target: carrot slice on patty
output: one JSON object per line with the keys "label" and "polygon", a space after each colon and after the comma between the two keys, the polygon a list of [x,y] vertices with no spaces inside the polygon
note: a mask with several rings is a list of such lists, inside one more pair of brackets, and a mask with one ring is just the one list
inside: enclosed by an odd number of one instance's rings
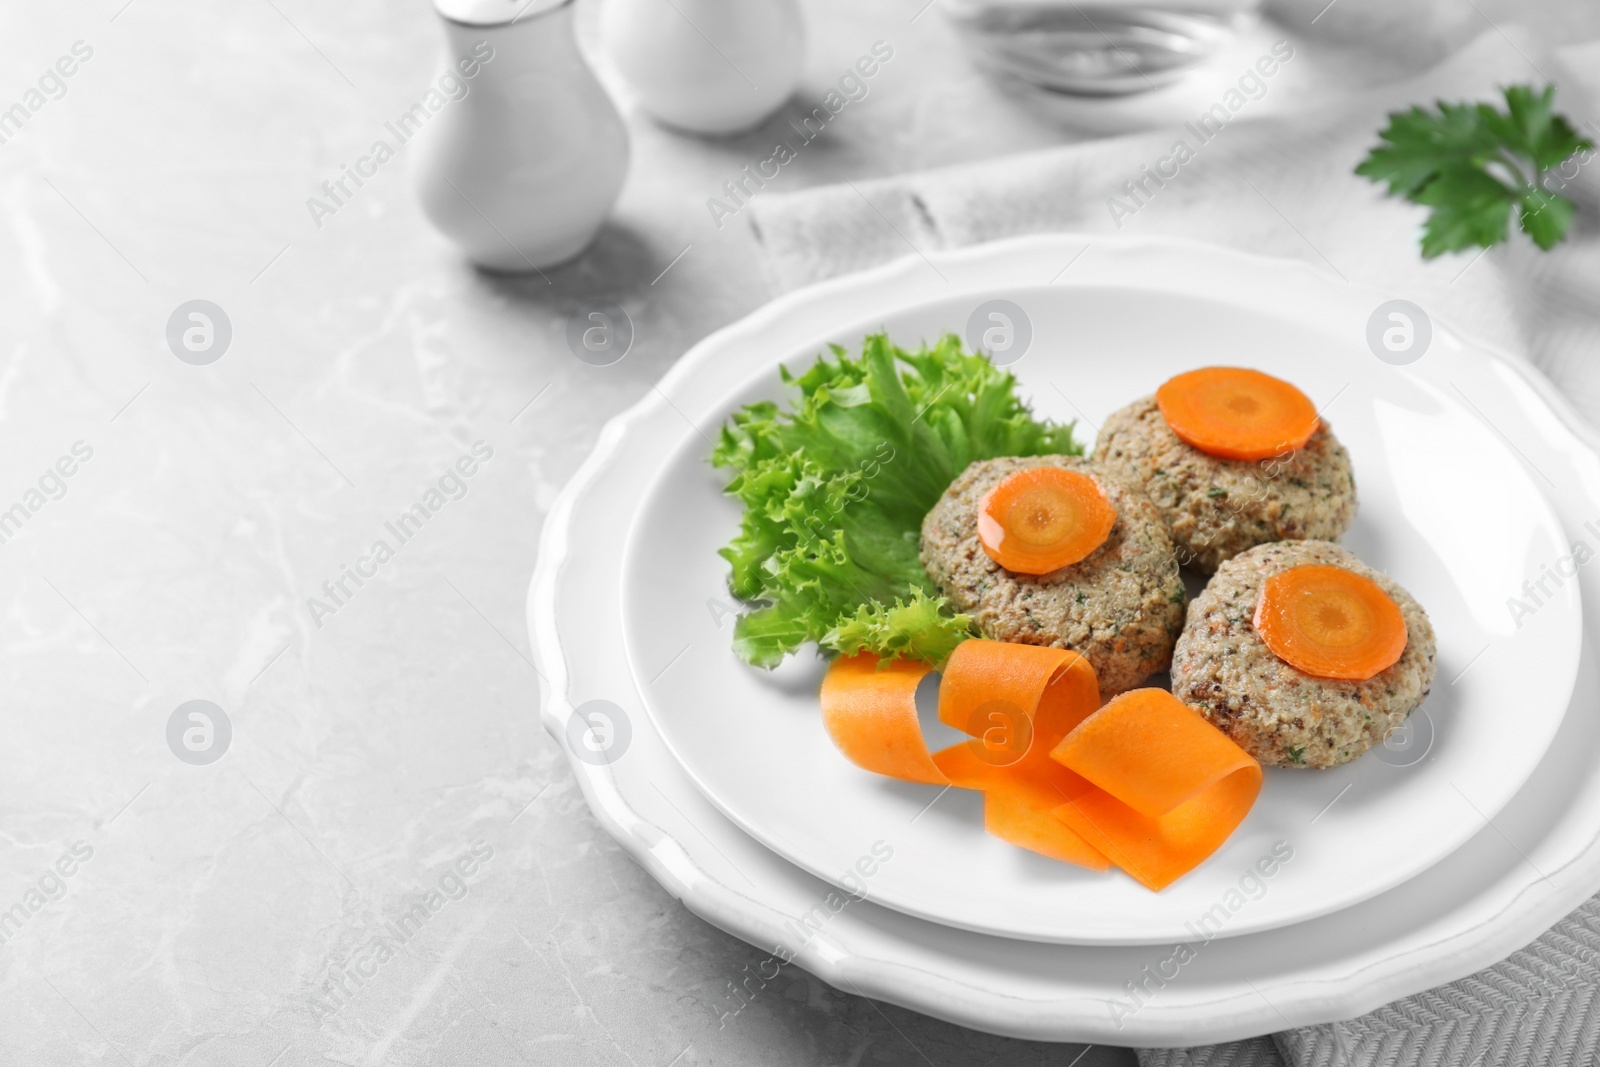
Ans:
{"label": "carrot slice on patty", "polygon": [[1009,571],[1034,575],[1045,574],[1084,560],[1106,540],[1116,522],[1116,509],[1096,479],[1082,472],[1047,466],[1024,469],[1006,477],[983,498],[978,510],[978,534],[984,553]]}
{"label": "carrot slice on patty", "polygon": [[1260,461],[1303,448],[1321,424],[1315,407],[1305,394],[1288,382],[1255,370],[1227,367],[1207,367],[1175,376],[1157,389],[1156,400],[1164,421],[1181,440],[1200,451],[1223,458]]}
{"label": "carrot slice on patty", "polygon": [[1269,577],[1263,584],[1253,620],[1256,631],[1276,656],[1306,674],[1328,679],[1366,681],[1399,661],[1409,640],[1406,623],[1400,608],[1377,583],[1348,569],[1330,565],[1313,564],[1292,567]]}

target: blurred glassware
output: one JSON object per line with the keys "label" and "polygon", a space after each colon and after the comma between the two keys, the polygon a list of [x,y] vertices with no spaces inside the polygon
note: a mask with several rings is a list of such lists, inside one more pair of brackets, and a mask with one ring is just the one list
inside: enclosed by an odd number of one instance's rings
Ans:
{"label": "blurred glassware", "polygon": [[979,64],[993,72],[1059,93],[1087,96],[1117,96],[1164,88],[1225,45],[1262,0],[1051,0],[944,0],[945,14],[962,33]]}
{"label": "blurred glassware", "polygon": [[593,241],[620,194],[630,155],[626,129],[616,109],[580,53],[574,29],[573,0],[434,0],[447,40],[446,67],[437,84],[408,115],[423,121],[411,159],[414,184],[426,216],[476,264],[491,270],[510,272],[540,271],[575,258]]}
{"label": "blurred glassware", "polygon": [[751,129],[772,115],[793,93],[799,83],[804,57],[804,30],[797,0],[605,0],[601,10],[602,34],[614,66],[638,94],[639,106],[661,121],[684,131],[713,136],[729,135]]}

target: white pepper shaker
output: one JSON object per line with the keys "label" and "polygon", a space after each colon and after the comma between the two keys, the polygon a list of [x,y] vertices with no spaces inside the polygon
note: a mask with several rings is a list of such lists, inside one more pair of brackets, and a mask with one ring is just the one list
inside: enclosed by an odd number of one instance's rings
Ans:
{"label": "white pepper shaker", "polygon": [[629,154],[627,134],[619,114],[580,53],[574,29],[573,0],[433,0],[443,22],[447,46],[446,67],[422,103],[444,102],[422,121],[412,163],[414,184],[424,212],[474,262],[491,270],[524,272],[549,268],[576,257],[592,242],[615,202],[625,178]]}
{"label": "white pepper shaker", "polygon": [[726,135],[752,128],[773,114],[797,89],[804,60],[804,30],[797,0],[605,0],[601,15],[602,33],[611,62],[637,92],[639,105],[662,122],[697,134]]}

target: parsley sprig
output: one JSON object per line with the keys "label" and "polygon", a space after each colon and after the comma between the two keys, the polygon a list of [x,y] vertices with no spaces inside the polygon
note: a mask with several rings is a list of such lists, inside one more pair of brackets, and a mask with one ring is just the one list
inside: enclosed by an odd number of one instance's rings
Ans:
{"label": "parsley sprig", "polygon": [[1381,141],[1354,172],[1389,187],[1390,194],[1432,208],[1424,228],[1421,250],[1425,259],[1471,247],[1488,248],[1507,239],[1513,208],[1522,230],[1542,249],[1550,249],[1564,237],[1576,209],[1572,202],[1548,188],[1548,173],[1578,152],[1593,150],[1593,144],[1579,135],[1565,118],[1553,112],[1555,85],[1536,93],[1529,85],[1504,88],[1506,112],[1487,104],[1438,102],[1436,112],[1417,107],[1389,115],[1389,126],[1379,134]]}

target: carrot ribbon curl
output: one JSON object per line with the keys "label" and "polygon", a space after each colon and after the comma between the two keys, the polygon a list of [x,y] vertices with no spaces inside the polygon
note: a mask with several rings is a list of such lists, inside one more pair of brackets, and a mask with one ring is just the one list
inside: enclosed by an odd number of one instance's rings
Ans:
{"label": "carrot ribbon curl", "polygon": [[1096,785],[1054,810],[1054,814],[1147,888],[1160,890],[1205,860],[1228,838],[1251,808],[1263,783],[1260,764],[1204,718],[1164,689],[1143,689],[1127,692],[1107,703],[1058,745],[1051,755]]}
{"label": "carrot ribbon curl", "polygon": [[929,750],[917,720],[915,693],[929,666],[901,659],[881,667],[873,653],[838,658],[830,667],[821,690],[822,722],[841,753],[862,768],[903,780],[983,791],[986,830],[1003,840],[1051,858],[1101,871],[1114,863],[1146,886],[1158,891],[1204,860],[1232,833],[1252,805],[1261,785],[1260,765],[1202,717],[1162,689],[1135,690],[1101,706],[1096,678],[1087,661],[1071,650],[973,639],[959,644],[949,659],[939,690],[939,719],[973,738],[935,753]]}

